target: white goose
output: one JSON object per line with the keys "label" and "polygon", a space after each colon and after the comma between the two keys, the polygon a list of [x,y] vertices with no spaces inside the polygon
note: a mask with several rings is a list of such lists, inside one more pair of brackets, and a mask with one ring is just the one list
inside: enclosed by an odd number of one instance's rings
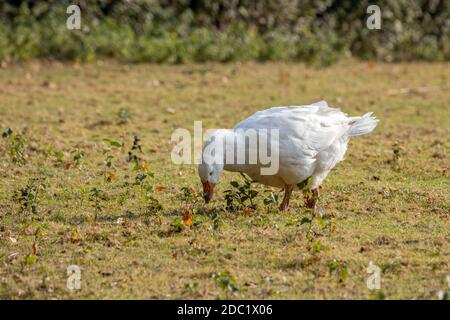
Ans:
{"label": "white goose", "polygon": [[[223,170],[245,173],[254,180],[268,186],[283,188],[286,192],[279,209],[284,210],[289,210],[289,202],[292,191],[303,189],[307,195],[305,202],[308,207],[313,209],[314,215],[319,194],[319,187],[333,167],[339,162],[343,160],[350,137],[368,134],[377,126],[378,120],[369,113],[359,117],[349,117],[338,109],[330,108],[324,100],[313,104],[304,106],[276,107],[258,112],[237,124],[232,130],[220,130],[217,134],[213,134],[205,144],[203,151],[203,161],[206,158],[205,148],[213,141],[219,137],[236,139],[244,130],[252,129],[263,130],[279,129],[279,168],[276,173],[269,175],[262,175],[260,169],[265,166],[259,162],[255,164],[242,164],[226,163],[226,161],[204,161],[199,166],[199,175],[203,185],[204,198],[207,203],[211,200],[214,188]],[[245,144],[245,148],[249,148],[250,143]],[[244,151],[248,158],[248,149]]]}

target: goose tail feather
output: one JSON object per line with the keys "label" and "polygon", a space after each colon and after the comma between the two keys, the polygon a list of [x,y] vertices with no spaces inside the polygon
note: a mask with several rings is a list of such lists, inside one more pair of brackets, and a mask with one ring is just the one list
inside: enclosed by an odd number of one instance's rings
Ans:
{"label": "goose tail feather", "polygon": [[349,135],[350,137],[364,135],[369,133],[373,131],[377,125],[379,121],[375,116],[372,116],[373,112],[369,112],[360,117],[352,117],[351,116],[349,125],[350,123]]}

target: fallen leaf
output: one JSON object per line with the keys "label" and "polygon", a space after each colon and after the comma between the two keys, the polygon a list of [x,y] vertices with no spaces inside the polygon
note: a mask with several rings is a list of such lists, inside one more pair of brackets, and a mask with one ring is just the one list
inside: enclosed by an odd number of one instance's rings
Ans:
{"label": "fallen leaf", "polygon": [[35,241],[32,246],[32,254],[35,255],[37,254],[37,244]]}
{"label": "fallen leaf", "polygon": [[112,173],[108,175],[106,179],[108,181],[106,182],[111,182],[117,179],[116,175],[113,173]]}
{"label": "fallen leaf", "polygon": [[148,171],[148,164],[146,163],[141,163],[140,165],[140,169],[143,171]]}
{"label": "fallen leaf", "polygon": [[182,212],[183,218],[183,222],[186,226],[190,226],[192,224],[193,212],[192,208],[188,207],[183,207]]}
{"label": "fallen leaf", "polygon": [[81,239],[81,238],[77,230],[78,229],[73,229],[75,230],[72,230],[70,237],[70,241],[73,243],[79,242]]}
{"label": "fallen leaf", "polygon": [[71,162],[66,162],[64,166],[65,170],[66,170],[70,169],[73,165],[73,163]]}

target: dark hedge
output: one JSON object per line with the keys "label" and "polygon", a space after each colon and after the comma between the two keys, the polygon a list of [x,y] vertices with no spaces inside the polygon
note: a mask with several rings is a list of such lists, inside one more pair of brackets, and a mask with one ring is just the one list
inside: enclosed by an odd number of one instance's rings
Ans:
{"label": "dark hedge", "polygon": [[[214,1],[192,0],[171,1],[167,0],[100,0],[70,1],[4,0],[0,5],[0,59],[54,58],[61,59],[93,60],[104,56],[139,62],[161,62],[180,63],[188,61],[275,60],[300,60],[324,65],[332,63],[342,56],[354,56],[366,59],[393,61],[426,60],[435,61],[449,60],[450,0],[414,0],[355,1],[343,0],[266,0],[260,1],[238,0],[218,0]],[[78,4],[82,11],[82,30],[66,30],[66,9],[69,4]],[[369,30],[366,26],[366,9],[371,3],[380,6],[382,17],[382,30]]]}

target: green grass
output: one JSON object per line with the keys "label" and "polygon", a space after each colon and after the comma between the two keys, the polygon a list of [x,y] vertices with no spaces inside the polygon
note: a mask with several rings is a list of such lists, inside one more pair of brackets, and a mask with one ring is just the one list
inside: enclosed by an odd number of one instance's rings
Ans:
{"label": "green grass", "polygon": [[[387,299],[436,299],[438,290],[449,290],[446,279],[449,274],[450,237],[449,128],[449,64],[378,64],[344,61],[326,69],[315,69],[299,64],[271,63],[264,64],[250,63],[187,65],[122,65],[108,60],[94,64],[29,62],[4,68],[0,74],[0,129],[10,128],[25,139],[24,145],[8,146],[2,138],[0,155],[0,299],[69,298],[207,298],[316,299],[349,298],[368,299],[374,295],[366,288],[367,270],[370,260],[382,269],[381,291]],[[225,210],[224,192],[239,175],[225,172],[212,202],[205,207],[195,196],[183,201],[183,186],[200,192],[201,186],[194,166],[172,164],[170,135],[175,128],[183,127],[193,131],[193,120],[203,120],[205,128],[229,127],[258,110],[275,105],[304,104],[324,99],[352,115],[373,111],[381,121],[372,135],[352,139],[345,160],[334,169],[323,185],[320,202],[326,213],[324,219],[302,224],[310,214],[304,207],[301,194],[295,193],[290,212],[285,213],[263,206],[262,186],[254,186],[261,193],[257,198],[258,211],[232,213]],[[78,265],[81,269],[81,290],[71,292],[66,287],[68,265]],[[140,138],[143,154],[132,151],[142,159],[138,171],[127,159],[135,134]],[[192,227],[183,227],[182,207],[192,205],[195,209]],[[135,185],[136,175],[147,172],[155,173],[145,179],[143,186]],[[146,194],[146,187],[163,208],[160,212]],[[120,142],[121,147],[111,146],[105,139]],[[105,167],[104,160],[111,161],[111,167]]]}

